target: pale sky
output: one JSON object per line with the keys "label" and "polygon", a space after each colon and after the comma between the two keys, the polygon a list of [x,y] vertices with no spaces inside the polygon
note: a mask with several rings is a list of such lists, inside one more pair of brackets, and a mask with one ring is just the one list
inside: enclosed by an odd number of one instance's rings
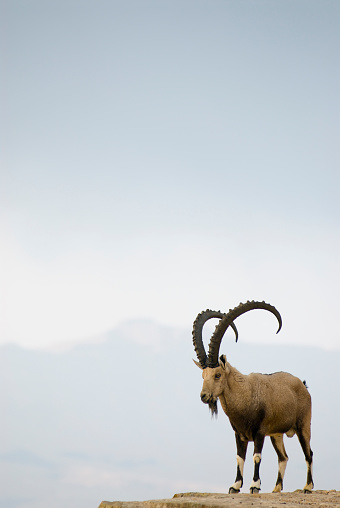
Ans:
{"label": "pale sky", "polygon": [[[283,328],[275,341],[340,349],[338,326],[340,241],[339,170],[339,1],[303,0],[252,1],[182,0],[90,1],[2,0],[0,4],[1,62],[1,152],[0,213],[1,229],[0,272],[0,343],[12,342],[31,348],[49,347],[64,341],[80,341],[112,329],[125,320],[147,319],[171,326],[190,328],[197,313],[206,308],[226,310],[248,299],[265,300],[276,306],[283,316]],[[260,316],[263,335],[253,335],[250,317],[246,341],[272,341],[275,323]]]}

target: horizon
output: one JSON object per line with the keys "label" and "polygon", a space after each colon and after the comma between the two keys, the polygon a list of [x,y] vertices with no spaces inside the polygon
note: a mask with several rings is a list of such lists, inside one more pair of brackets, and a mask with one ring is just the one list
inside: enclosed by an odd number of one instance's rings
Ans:
{"label": "horizon", "polygon": [[[170,326],[149,318],[132,319],[132,318],[121,322],[116,326],[102,333],[84,337],[80,339],[56,342],[52,344],[33,346],[12,342],[0,343],[0,348],[11,346],[27,351],[60,354],[66,353],[80,347],[98,346],[112,340],[116,340],[116,335],[121,335],[121,340],[151,349],[155,352],[165,351],[171,347],[177,347],[179,340],[183,345],[187,342],[192,345],[192,327],[178,326]],[[305,343],[296,343],[293,336],[288,342],[286,337],[281,340],[274,330],[265,329],[265,335],[261,337],[261,330],[260,328],[247,337],[250,329],[249,323],[246,327],[238,322],[238,328],[242,330],[241,342],[245,345],[256,347],[268,346],[272,348],[283,348],[319,350],[325,353],[340,352],[340,347],[331,347],[322,343],[309,345]],[[218,320],[212,319],[204,325],[203,338],[206,350],[208,347],[209,341]],[[237,344],[232,333],[229,329],[223,343],[225,348],[231,347],[237,351]],[[166,333],[167,338],[165,343],[162,332]],[[194,348],[192,355],[195,356]],[[183,341],[185,335],[187,340]]]}

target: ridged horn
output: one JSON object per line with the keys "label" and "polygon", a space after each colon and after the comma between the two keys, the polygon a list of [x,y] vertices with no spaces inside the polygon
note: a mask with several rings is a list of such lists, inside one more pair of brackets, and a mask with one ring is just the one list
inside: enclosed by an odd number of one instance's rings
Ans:
{"label": "ridged horn", "polygon": [[[224,318],[228,315],[219,311],[208,310],[202,312],[198,314],[193,324],[193,330],[192,332],[194,348],[198,359],[200,364],[203,369],[207,367],[207,357],[203,342],[202,335],[203,326],[209,319],[216,318],[220,319]],[[233,329],[235,333],[236,337],[236,342],[238,339],[238,332],[236,326],[232,323],[229,324]]]}
{"label": "ridged horn", "polygon": [[237,317],[253,309],[263,309],[272,312],[276,317],[279,323],[279,327],[276,333],[278,333],[282,326],[282,319],[280,314],[275,307],[265,302],[247,301],[247,303],[241,303],[236,307],[228,312],[218,323],[212,336],[209,345],[209,350],[207,362],[207,366],[213,368],[218,366],[218,358],[221,341],[227,329]]}

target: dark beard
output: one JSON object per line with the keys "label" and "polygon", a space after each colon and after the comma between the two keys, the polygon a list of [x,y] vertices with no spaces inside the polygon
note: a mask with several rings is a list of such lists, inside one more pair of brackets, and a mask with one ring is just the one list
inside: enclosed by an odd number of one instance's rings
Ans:
{"label": "dark beard", "polygon": [[210,400],[208,404],[211,412],[212,417],[214,417],[214,415],[217,419],[218,412],[217,399],[213,400]]}

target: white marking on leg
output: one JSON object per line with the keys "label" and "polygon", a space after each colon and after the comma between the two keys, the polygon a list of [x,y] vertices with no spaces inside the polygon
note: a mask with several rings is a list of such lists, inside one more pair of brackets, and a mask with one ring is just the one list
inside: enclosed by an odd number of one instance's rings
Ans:
{"label": "white marking on leg", "polygon": [[[237,465],[240,471],[242,478],[243,478],[244,463],[245,463],[244,459],[237,455]],[[240,490],[242,486],[242,480],[239,480],[235,483],[230,487],[236,490]]]}
{"label": "white marking on leg", "polygon": [[[306,461],[307,467],[307,471],[310,471],[312,478],[313,476],[313,463],[308,463],[310,462]],[[306,484],[304,488],[304,491],[312,491],[314,486],[312,481],[310,484]]]}
{"label": "white marking on leg", "polygon": [[279,462],[279,466],[278,470],[280,475],[281,475],[282,481],[283,481],[286,468],[288,460],[288,457],[286,460]]}
{"label": "white marking on leg", "polygon": [[253,459],[254,463],[258,464],[259,463],[261,462],[261,453],[256,453],[253,455]]}
{"label": "white marking on leg", "polygon": [[240,480],[236,482],[230,487],[233,489],[237,491],[239,491],[241,489],[242,485],[242,481]]}
{"label": "white marking on leg", "polygon": [[307,467],[310,471],[312,476],[313,476],[313,462],[309,463],[310,462],[306,461]]}
{"label": "white marking on leg", "polygon": [[261,482],[259,478],[255,483],[254,480],[252,482],[250,486],[250,489],[255,488],[259,490],[260,490]]}
{"label": "white marking on leg", "polygon": [[286,468],[288,460],[288,456],[285,460],[281,461],[279,461],[278,466],[278,477],[281,476],[281,482],[275,485],[273,492],[281,492],[281,491],[283,487],[283,481]]}
{"label": "white marking on leg", "polygon": [[243,478],[243,473],[245,461],[241,457],[237,455],[237,464],[240,470],[240,472]]}
{"label": "white marking on leg", "polygon": [[[260,478],[256,481],[253,480],[250,486],[250,490],[254,489],[260,490],[261,483]],[[253,458],[254,464],[260,464],[261,460],[261,453],[254,453]]]}

